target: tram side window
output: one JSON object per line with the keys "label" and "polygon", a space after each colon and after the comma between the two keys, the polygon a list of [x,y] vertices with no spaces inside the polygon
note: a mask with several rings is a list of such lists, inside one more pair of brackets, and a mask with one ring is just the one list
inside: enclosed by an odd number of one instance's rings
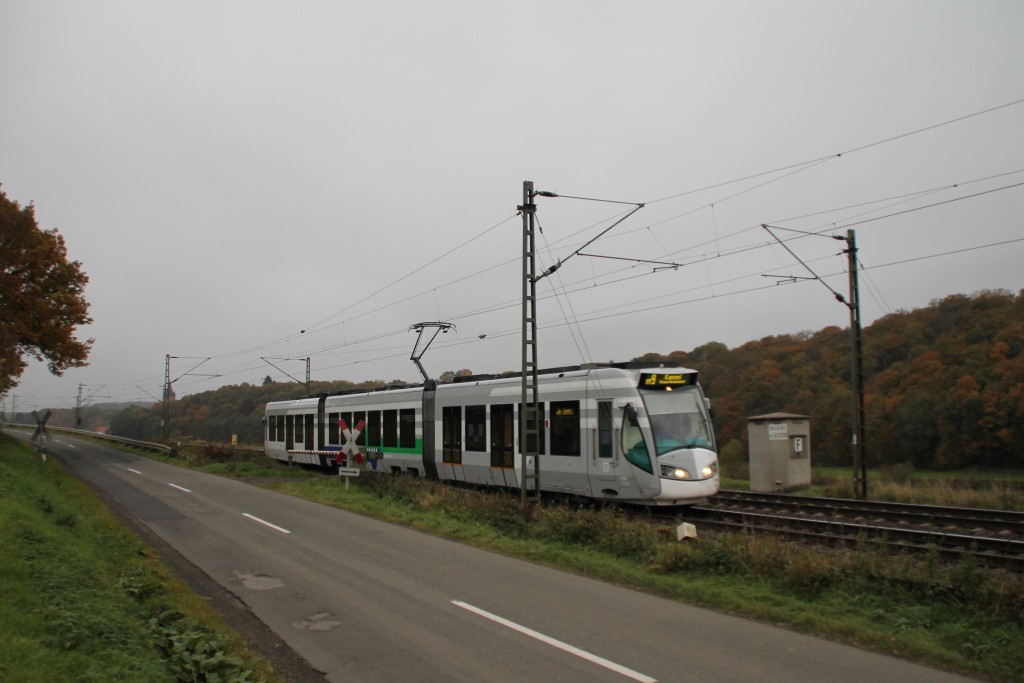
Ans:
{"label": "tram side window", "polygon": [[382,445],[385,447],[394,447],[398,446],[398,410],[385,410],[383,413],[383,434]]}
{"label": "tram side window", "polygon": [[[544,410],[545,406],[544,401],[538,404],[538,418],[537,426],[539,441],[536,451],[530,451],[540,454],[545,454],[545,448]],[[523,431],[523,414],[524,416],[523,403],[518,404],[519,412],[518,421],[520,452],[524,444]],[[534,444],[527,444],[528,447]]]}
{"label": "tram side window", "polygon": [[269,416],[266,421],[267,430],[266,433],[266,441],[271,442],[276,440],[276,421],[273,416]]}
{"label": "tram side window", "polygon": [[442,434],[443,462],[458,464],[462,462],[462,406],[445,406],[442,410]]}
{"label": "tram side window", "polygon": [[486,408],[484,405],[466,406],[466,451],[484,452],[488,451],[486,435]]}
{"label": "tram side window", "polygon": [[338,424],[339,438],[336,443],[341,444],[345,441],[344,434],[344,429],[354,430],[357,424],[352,422],[352,413],[342,412],[338,416],[339,419],[344,421],[344,427]]}
{"label": "tram side window", "polygon": [[340,444],[340,428],[338,422],[340,418],[339,413],[328,413],[328,428],[327,443],[335,445]]}
{"label": "tram side window", "polygon": [[312,450],[315,448],[314,439],[315,432],[314,427],[314,422],[315,416],[311,414],[304,415],[305,425],[305,446],[306,450]]}
{"label": "tram side window", "polygon": [[290,417],[293,422],[293,428],[294,444],[304,444],[304,434],[303,429],[304,423],[302,415],[294,415]]}
{"label": "tram side window", "polygon": [[580,422],[579,401],[551,401],[550,408],[551,455],[567,455],[580,456]]}
{"label": "tram side window", "polygon": [[351,419],[346,420],[346,421],[350,428],[354,430],[362,421],[363,427],[356,439],[356,444],[359,446],[367,446],[367,426],[366,421],[367,417],[365,412],[355,412],[351,414],[346,413],[345,415]]}
{"label": "tram side window", "polygon": [[367,446],[372,447],[381,447],[381,415],[380,411],[368,411],[367,416]]}
{"label": "tram side window", "polygon": [[401,409],[399,412],[399,447],[404,448],[415,448],[416,444],[415,423],[415,409]]}
{"label": "tram side window", "polygon": [[599,401],[598,404],[598,446],[599,450],[598,455],[601,458],[611,458],[613,455],[613,426],[612,401]]}
{"label": "tram side window", "polygon": [[282,442],[286,441],[285,430],[285,415],[279,415],[275,417],[276,425],[277,441]]}

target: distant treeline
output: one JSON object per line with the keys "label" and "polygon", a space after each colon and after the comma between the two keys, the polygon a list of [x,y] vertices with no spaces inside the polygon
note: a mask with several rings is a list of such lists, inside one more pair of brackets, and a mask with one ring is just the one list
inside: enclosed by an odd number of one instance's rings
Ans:
{"label": "distant treeline", "polygon": [[[866,445],[869,467],[909,463],[918,468],[1024,468],[1024,292],[986,291],[971,296],[955,295],[936,301],[926,308],[889,314],[863,330],[867,420]],[[803,413],[811,418],[813,461],[821,465],[849,465],[851,460],[851,345],[849,329],[830,327],[818,331],[768,337],[732,349],[713,341],[687,352],[649,353],[634,360],[669,361],[700,370],[702,383],[714,406],[716,431],[720,448],[735,456],[747,453],[747,417],[773,412]],[[183,398],[172,403],[171,438],[227,442],[235,434],[243,445],[262,443],[261,419],[266,402],[304,396],[303,385],[274,383],[268,380],[261,386],[241,384]],[[110,433],[147,440],[159,440],[162,435],[163,404],[127,407],[110,420]],[[386,383],[313,382],[311,394],[381,386]]]}
{"label": "distant treeline", "polygon": [[[199,441],[229,443],[234,435],[242,445],[263,445],[262,419],[267,402],[302,398],[306,396],[305,384],[273,382],[268,376],[262,385],[243,384],[225,386],[215,390],[187,396],[172,402],[170,414],[170,441]],[[158,441],[163,440],[166,412],[163,402],[148,407],[134,406],[120,412],[110,421],[109,430],[111,434],[143,440]],[[310,382],[309,392],[312,396],[355,389],[374,389],[388,384],[381,381],[371,381],[357,384],[345,381]]]}
{"label": "distant treeline", "polygon": [[[136,405],[143,406],[150,406],[153,402],[107,402],[83,405],[77,410],[73,408],[39,408],[35,409],[36,414],[40,416],[50,410],[50,415],[46,422],[47,427],[75,428],[89,431],[96,431],[105,428],[113,417],[124,410]],[[32,413],[32,409],[24,409],[17,405],[15,413],[11,414],[4,413],[4,419],[10,423],[31,425],[35,424],[35,419]]]}

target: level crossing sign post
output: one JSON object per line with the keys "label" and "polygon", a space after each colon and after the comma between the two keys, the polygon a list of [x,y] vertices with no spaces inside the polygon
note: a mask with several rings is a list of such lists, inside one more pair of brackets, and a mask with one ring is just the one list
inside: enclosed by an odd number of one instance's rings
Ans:
{"label": "level crossing sign post", "polygon": [[52,413],[49,409],[41,416],[33,409],[32,415],[36,422],[37,426],[35,431],[31,439],[36,445],[36,449],[45,463],[46,459],[46,454],[44,442],[49,440],[51,436],[46,428],[46,424]]}
{"label": "level crossing sign post", "polygon": [[[336,459],[338,466],[338,475],[344,479],[346,491],[349,487],[351,477],[359,477],[359,468],[350,466],[354,463],[362,463],[363,458],[356,443],[365,426],[364,419],[358,422],[354,429],[350,429],[343,418],[339,418],[338,424],[345,441]],[[343,461],[346,466],[342,466]]]}

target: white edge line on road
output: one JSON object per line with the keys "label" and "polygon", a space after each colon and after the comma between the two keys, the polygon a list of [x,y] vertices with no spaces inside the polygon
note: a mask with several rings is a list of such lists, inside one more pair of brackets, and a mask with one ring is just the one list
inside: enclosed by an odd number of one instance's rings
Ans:
{"label": "white edge line on road", "polygon": [[282,533],[288,534],[292,533],[290,531],[281,527],[275,525],[252,515],[248,513],[241,513],[246,517],[254,521],[276,530]]}
{"label": "white edge line on road", "polygon": [[175,488],[187,493],[193,493],[188,489],[172,483],[169,483],[168,485]]}
{"label": "white edge line on road", "polygon": [[127,468],[129,471],[138,474],[142,474],[141,471],[136,470],[131,468]]}
{"label": "white edge line on road", "polygon": [[657,683],[658,680],[620,665],[518,624],[464,602],[453,600],[453,604],[485,618],[584,659],[643,683]]}

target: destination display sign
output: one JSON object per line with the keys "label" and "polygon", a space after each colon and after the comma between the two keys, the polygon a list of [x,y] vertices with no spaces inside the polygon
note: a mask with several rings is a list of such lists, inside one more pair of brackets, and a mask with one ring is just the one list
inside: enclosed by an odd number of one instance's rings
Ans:
{"label": "destination display sign", "polygon": [[697,381],[697,372],[690,372],[686,373],[641,373],[639,387],[649,389],[664,389],[695,384]]}

